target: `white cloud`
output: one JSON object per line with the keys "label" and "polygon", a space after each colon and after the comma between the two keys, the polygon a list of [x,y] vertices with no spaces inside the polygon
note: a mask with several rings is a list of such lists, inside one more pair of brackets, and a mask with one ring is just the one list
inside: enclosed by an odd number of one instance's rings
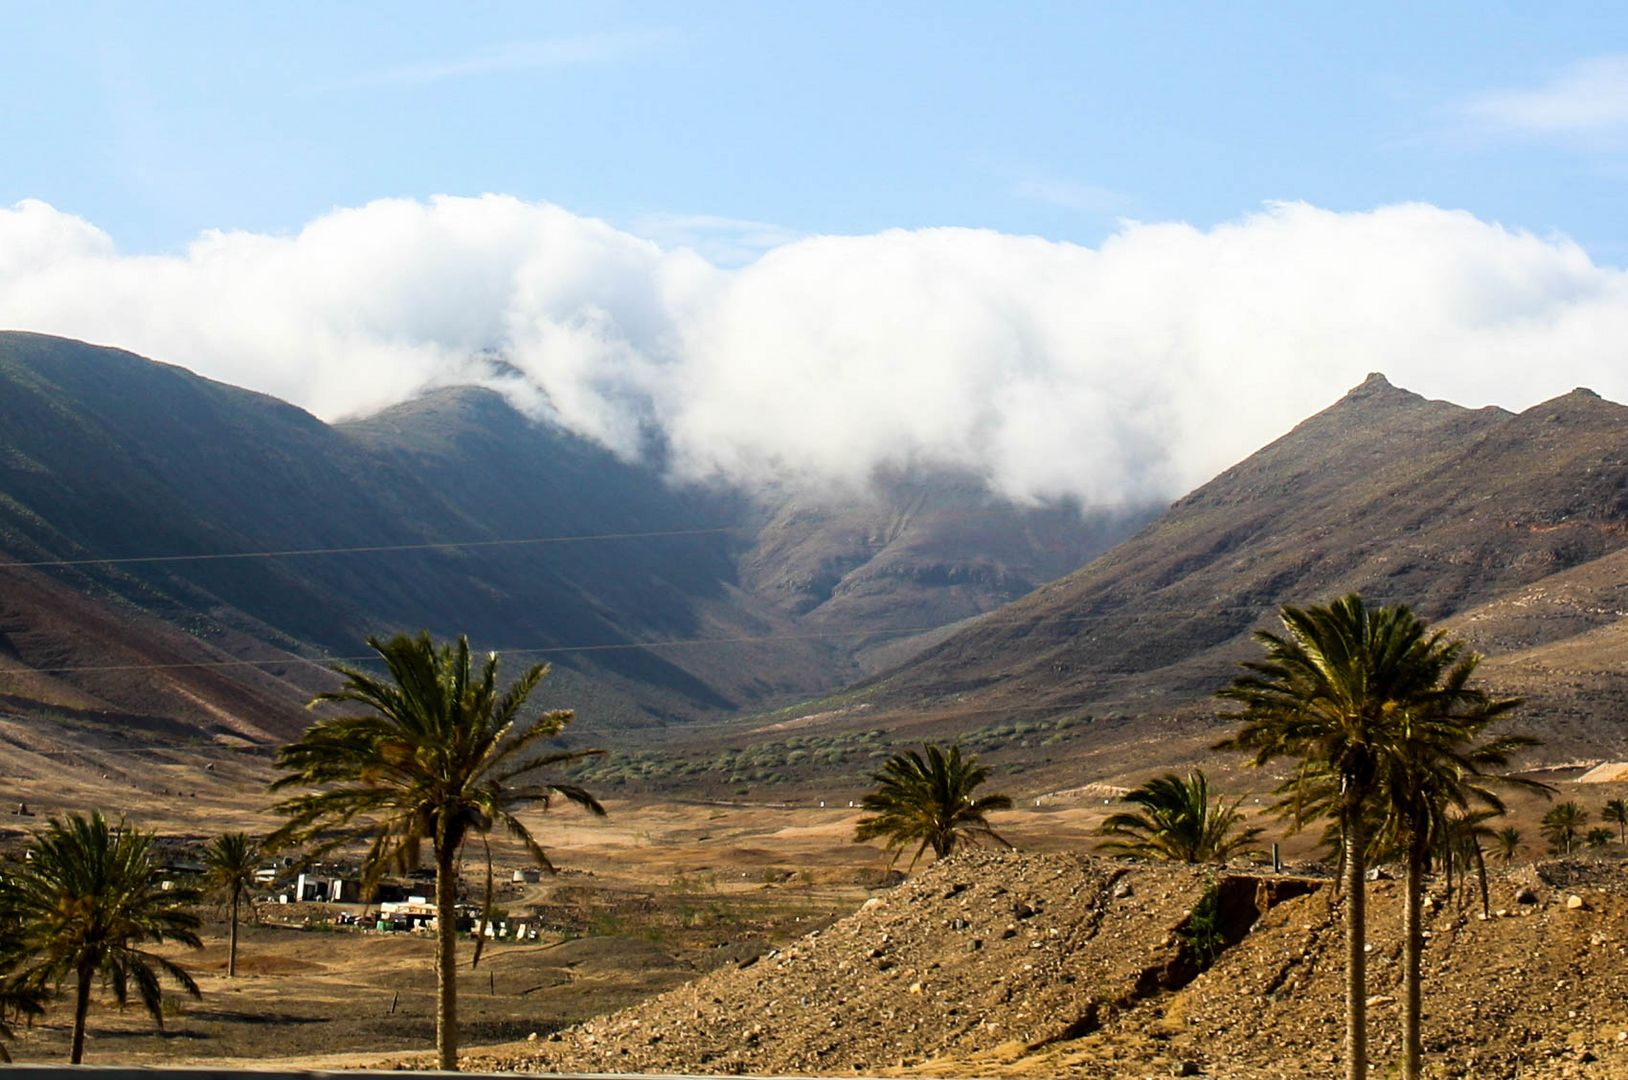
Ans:
{"label": "white cloud", "polygon": [[1532,89],[1498,91],[1470,100],[1464,111],[1473,119],[1494,128],[1523,134],[1552,135],[1612,133],[1628,132],[1628,55],[1612,55],[1583,60],[1567,68],[1546,85]]}
{"label": "white cloud", "polygon": [[111,343],[286,398],[331,418],[376,408],[433,385],[492,377],[484,351],[499,350],[542,391],[517,397],[629,456],[652,427],[665,433],[680,475],[757,484],[861,485],[879,469],[932,465],[971,469],[1014,500],[1073,497],[1098,505],[1179,494],[1252,451],[1378,369],[1405,387],[1472,405],[1523,407],[1581,384],[1628,401],[1628,273],[1595,263],[1575,243],[1505,229],[1462,213],[1414,203],[1349,214],[1286,203],[1208,230],[1172,223],[1125,223],[1098,249],[964,228],[794,239],[733,270],[553,206],[489,197],[383,201],[321,217],[292,237],[211,232],[175,256],[122,256],[94,226],[33,201],[0,211],[0,324]]}

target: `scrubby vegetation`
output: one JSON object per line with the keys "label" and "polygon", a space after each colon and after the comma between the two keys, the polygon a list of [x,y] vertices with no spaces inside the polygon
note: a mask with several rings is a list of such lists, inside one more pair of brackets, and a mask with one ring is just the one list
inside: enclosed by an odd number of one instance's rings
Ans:
{"label": "scrubby vegetation", "polygon": [[[904,750],[907,742],[880,728],[866,730],[805,734],[727,747],[708,753],[627,751],[580,763],[570,774],[583,783],[615,787],[684,784],[752,790],[806,784],[814,777],[824,782],[861,782],[879,763]],[[1061,747],[1087,735],[1096,719],[1087,713],[1047,719],[1026,719],[993,723],[963,732],[955,740],[965,751],[988,755],[1010,750]],[[992,771],[1011,775],[1023,771],[1020,763],[991,762]]]}

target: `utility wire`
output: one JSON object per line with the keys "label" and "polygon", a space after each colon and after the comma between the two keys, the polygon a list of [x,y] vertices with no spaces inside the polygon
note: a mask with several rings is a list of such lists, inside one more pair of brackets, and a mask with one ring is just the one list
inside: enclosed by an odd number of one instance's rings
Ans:
{"label": "utility wire", "polygon": [[[779,642],[831,640],[908,635],[938,631],[1031,626],[1076,625],[1109,621],[1161,621],[1174,615],[1189,618],[1240,612],[1255,618],[1277,610],[1276,606],[1248,605],[1193,609],[1170,609],[1145,613],[1107,613],[1056,618],[992,619],[975,615],[947,624],[924,624],[838,631],[642,640],[630,642],[505,647],[486,650],[501,655],[544,655],[653,650],[739,644],[770,644]],[[267,667],[301,664],[323,666],[334,663],[359,663],[379,660],[377,653],[346,656],[304,657],[294,655],[264,660],[241,659],[169,663],[90,665],[21,669],[28,674],[46,674]]]}
{"label": "utility wire", "polygon": [[[623,642],[500,647],[486,650],[497,654],[534,656],[638,651],[730,645],[903,636],[941,631],[1079,625],[1102,622],[1163,622],[1175,617],[1186,619],[1243,613],[1253,620],[1279,611],[1281,604],[1262,605],[1223,605],[1201,608],[1181,608],[1052,617],[998,619],[974,615],[946,624],[926,624],[834,631],[663,639]],[[17,669],[17,673],[46,674],[222,669],[244,667],[273,667],[300,664],[321,667],[336,663],[365,663],[379,660],[377,653],[355,655],[312,657],[293,655],[262,660],[242,659],[164,663],[85,665]],[[1406,604],[1408,600],[1365,597],[1371,604]],[[0,676],[10,673],[0,669]]]}
{"label": "utility wire", "polygon": [[[212,748],[224,751],[247,753],[255,751],[279,749],[284,744],[280,742],[255,742],[245,739],[242,745],[216,744],[212,746],[195,742],[156,743],[138,746],[96,748],[36,749],[13,745],[22,752],[42,756],[97,755],[128,754]],[[1022,713],[1070,712],[1092,706],[1093,701],[1083,700],[1048,704],[950,708],[915,710],[919,718],[938,720],[963,716],[991,716]],[[702,722],[682,725],[686,732],[738,727],[744,736],[753,725],[753,718],[719,722]]]}
{"label": "utility wire", "polygon": [[477,548],[548,545],[641,539],[715,535],[746,531],[745,525],[689,529],[572,535],[545,537],[455,541],[218,553],[179,554],[0,562],[0,570],[10,569],[242,560]]}

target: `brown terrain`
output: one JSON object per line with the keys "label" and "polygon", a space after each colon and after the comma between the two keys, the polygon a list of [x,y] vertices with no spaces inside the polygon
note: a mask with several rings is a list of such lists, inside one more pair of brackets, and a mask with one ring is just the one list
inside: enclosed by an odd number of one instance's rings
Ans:
{"label": "brown terrain", "polygon": [[[1087,857],[976,852],[954,857],[831,926],[745,965],[734,965],[631,1008],[521,1046],[470,1055],[469,1067],[487,1069],[805,1074],[896,1073],[947,1076],[1139,1078],[1158,1075],[1277,1078],[1325,1076],[1336,1070],[1343,1028],[1343,906],[1327,878],[1119,863]],[[1495,874],[1487,916],[1474,896],[1436,897],[1426,922],[1427,1068],[1434,1077],[1623,1076],[1628,1060],[1628,878],[1618,863],[1552,863]],[[1371,999],[1374,1061],[1399,1055],[1399,882],[1380,880],[1370,887]],[[1208,970],[1197,974],[1182,938],[1190,911],[1212,884],[1218,891],[1223,931],[1232,943]]]}
{"label": "brown terrain", "polygon": [[[534,822],[563,872],[534,885],[505,883],[519,853],[498,846],[499,904],[511,920],[543,928],[536,942],[490,945],[478,968],[461,967],[469,1068],[853,1075],[1144,1077],[1166,1075],[1271,1078],[1325,1076],[1340,1046],[1341,906],[1307,836],[1286,837],[1287,872],[1241,861],[1224,871],[1141,864],[1090,857],[1097,823],[1114,808],[1098,789],[999,815],[995,824],[1019,851],[973,850],[890,883],[884,853],[849,841],[857,813],[844,807],[613,803],[608,820],[555,810]],[[1628,879],[1614,843],[1595,861],[1517,865],[1494,872],[1488,920],[1472,887],[1447,898],[1438,880],[1427,925],[1427,1055],[1439,1077],[1615,1076],[1628,1066],[1628,957]],[[334,906],[263,903],[244,940],[241,977],[225,979],[224,926],[212,923],[206,951],[178,956],[202,977],[202,1000],[172,999],[161,1036],[138,1010],[93,1009],[88,1062],[240,1063],[273,1060],[317,1066],[428,1065],[434,985],[427,937],[333,928]],[[246,774],[187,800],[141,798],[130,813],[170,836],[230,825],[266,827]],[[1380,879],[1371,890],[1373,1030],[1376,1061],[1395,1059],[1399,883]],[[1192,909],[1215,883],[1227,947],[1211,970],[1198,974],[1183,938]],[[19,1060],[62,1060],[68,1019],[60,1007],[11,1046]],[[1626,786],[1563,783],[1564,793],[1594,810]],[[1541,803],[1519,803],[1513,819],[1532,837]],[[478,867],[466,866],[465,893],[479,895]]]}

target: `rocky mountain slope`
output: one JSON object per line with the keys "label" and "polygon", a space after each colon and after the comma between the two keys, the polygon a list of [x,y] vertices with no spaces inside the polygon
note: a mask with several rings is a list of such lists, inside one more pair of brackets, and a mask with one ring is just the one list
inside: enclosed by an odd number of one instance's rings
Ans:
{"label": "rocky mountain slope", "polygon": [[[921,632],[998,606],[1102,550],[1137,522],[1085,522],[1073,513],[1022,510],[974,498],[961,479],[906,478],[837,512],[809,496],[782,494],[765,504],[738,493],[673,487],[654,465],[625,462],[600,446],[523,416],[492,390],[448,388],[363,419],[330,425],[284,403],[123,352],[34,334],[0,333],[0,562],[32,565],[1,569],[0,696],[13,716],[63,707],[166,717],[211,733],[226,713],[293,715],[310,688],[256,674],[252,645],[273,660],[359,655],[365,635],[426,628],[443,637],[467,632],[478,646],[557,665],[544,696],[590,716],[602,731],[726,714],[759,703],[824,692],[862,674],[861,657]],[[156,674],[112,680],[86,670],[97,657],[152,652],[177,635],[237,659],[211,653],[210,682],[194,674],[185,694]],[[39,589],[65,590],[62,605],[38,600]],[[58,613],[79,612],[72,635]]]}
{"label": "rocky mountain slope", "polygon": [[[1013,711],[1042,716],[1113,712],[1202,717],[1239,660],[1259,653],[1250,631],[1272,625],[1279,604],[1320,602],[1356,589],[1375,601],[1407,603],[1495,655],[1487,674],[1533,699],[1525,721],[1554,743],[1551,753],[1615,753],[1628,748],[1619,710],[1627,676],[1614,659],[1623,607],[1616,585],[1628,543],[1628,409],[1580,390],[1514,415],[1494,408],[1471,410],[1399,390],[1376,374],[1328,409],[1181,500],[1143,531],[1085,567],[970,625],[908,662],[857,686],[841,700],[868,705],[862,724],[911,723],[947,730]],[[1187,750],[1207,745],[1215,727],[1199,723]]]}
{"label": "rocky mountain slope", "polygon": [[870,492],[842,498],[791,497],[773,503],[740,563],[742,586],[798,617],[807,627],[837,635],[859,631],[851,646],[860,665],[868,671],[890,666],[946,633],[948,627],[1029,593],[1038,585],[1072,571],[1134,531],[1152,511],[1108,512],[1069,506],[1021,511],[991,495],[975,477],[938,476],[931,479],[881,478]]}
{"label": "rocky mountain slope", "polygon": [[[1213,879],[1205,869],[983,850],[964,853],[933,867],[837,924],[754,961],[708,975],[639,1005],[530,1043],[471,1054],[469,1068],[537,1071],[923,1075],[1124,1078],[1188,1074],[1264,1080],[1327,1076],[1337,1068],[1343,1032],[1343,906],[1329,881],[1238,869],[1214,879],[1224,950],[1202,974],[1192,962],[1189,919]],[[1471,897],[1433,895],[1426,923],[1426,1059],[1432,1075],[1493,1080],[1516,1077],[1615,1076],[1628,1065],[1628,969],[1622,964],[1628,921],[1628,881],[1618,864],[1556,863],[1494,875],[1489,918]],[[1379,881],[1369,891],[1371,1035],[1375,1063],[1382,1066],[1399,1054],[1400,882]]]}

